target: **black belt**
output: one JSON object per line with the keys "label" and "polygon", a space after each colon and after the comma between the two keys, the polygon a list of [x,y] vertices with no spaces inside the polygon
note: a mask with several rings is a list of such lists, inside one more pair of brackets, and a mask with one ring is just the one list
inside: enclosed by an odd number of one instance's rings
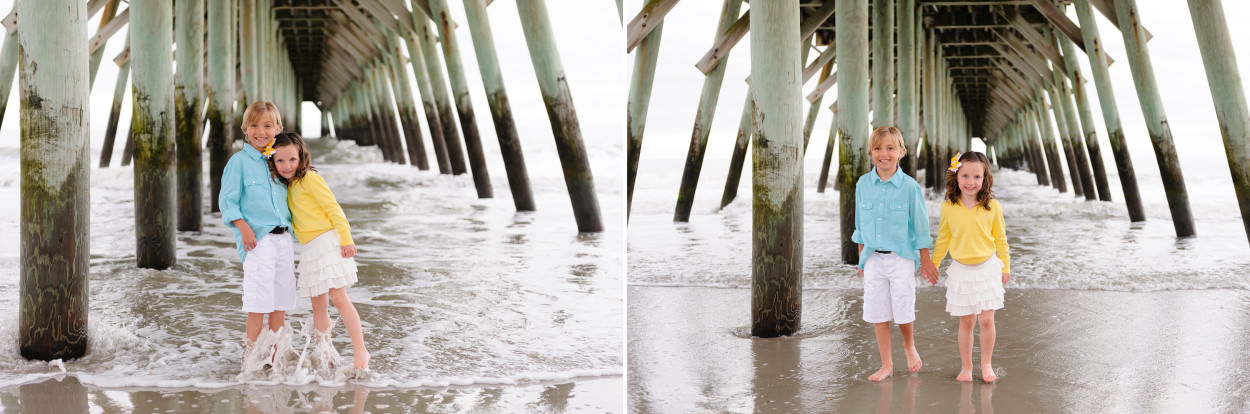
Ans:
{"label": "black belt", "polygon": [[886,251],[878,250],[874,252],[884,254],[890,254],[894,252],[890,251]]}
{"label": "black belt", "polygon": [[274,228],[268,233],[273,234],[283,234],[287,231],[286,227],[279,226]]}

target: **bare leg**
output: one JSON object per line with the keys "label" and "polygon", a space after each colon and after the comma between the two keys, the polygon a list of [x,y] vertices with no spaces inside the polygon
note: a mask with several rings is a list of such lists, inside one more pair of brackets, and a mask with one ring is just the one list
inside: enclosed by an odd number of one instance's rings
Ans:
{"label": "bare leg", "polygon": [[246,332],[247,345],[250,345],[256,341],[262,328],[265,314],[261,313],[247,313]]}
{"label": "bare leg", "polygon": [[346,293],[345,288],[334,288],[330,290],[329,295],[335,306],[339,311],[345,326],[352,340],[354,357],[354,367],[357,369],[367,369],[370,355],[365,346],[359,316],[357,312]]}
{"label": "bare leg", "polygon": [[276,332],[280,330],[285,324],[285,311],[275,311],[269,314],[269,327],[271,331]]}
{"label": "bare leg", "polygon": [[992,356],[996,340],[996,329],[994,319],[994,310],[983,311],[979,319],[981,354],[981,367],[983,380],[987,382],[995,382],[997,378],[991,364],[992,362]]}
{"label": "bare leg", "polygon": [[909,372],[916,372],[922,367],[923,363],[915,347],[913,329],[913,323],[907,323],[898,325],[902,335],[905,349],[905,353],[908,363]]}
{"label": "bare leg", "polygon": [[961,370],[955,380],[969,383],[972,379],[972,358],[971,360],[973,328],[975,327],[977,316],[975,315],[960,316],[960,321],[958,335],[958,345],[961,362]]}
{"label": "bare leg", "polygon": [[313,313],[315,330],[319,332],[328,332],[331,327],[331,323],[328,311],[328,298],[327,294],[322,294],[311,298],[311,304]]}
{"label": "bare leg", "polygon": [[882,363],[881,369],[875,373],[869,376],[869,380],[875,382],[884,380],[892,375],[891,340],[891,335],[889,322],[879,323],[874,324],[875,333],[881,359]]}

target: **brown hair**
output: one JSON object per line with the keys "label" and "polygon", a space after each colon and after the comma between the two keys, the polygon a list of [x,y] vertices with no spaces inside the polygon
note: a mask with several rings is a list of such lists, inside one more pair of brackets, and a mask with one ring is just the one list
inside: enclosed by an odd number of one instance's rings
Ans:
{"label": "brown hair", "polygon": [[283,127],[280,113],[277,107],[273,103],[265,101],[256,101],[247,107],[242,118],[242,127],[244,134],[246,133],[247,126],[258,120],[263,116],[269,116],[277,126],[279,130],[283,130]]}
{"label": "brown hair", "polygon": [[310,154],[304,141],[298,133],[294,132],[282,132],[274,136],[273,148],[277,148],[292,145],[296,146],[299,158],[299,163],[290,181],[277,173],[275,160],[271,156],[268,161],[271,177],[288,186],[303,178],[308,170],[317,171],[311,165]]}
{"label": "brown hair", "polygon": [[[984,167],[984,174],[982,186],[976,195],[977,204],[988,209],[990,200],[994,198],[992,190],[993,180],[990,164],[988,157],[981,152],[969,151],[959,156],[958,162],[962,163],[971,162],[981,163]],[[960,191],[957,180],[958,170],[952,172],[948,169],[946,173],[946,193],[945,198],[952,203],[956,203],[960,202]]]}
{"label": "brown hair", "polygon": [[869,149],[870,150],[878,144],[881,140],[893,137],[897,140],[898,147],[905,153],[906,149],[905,143],[900,130],[893,126],[882,126],[873,130],[870,136]]}

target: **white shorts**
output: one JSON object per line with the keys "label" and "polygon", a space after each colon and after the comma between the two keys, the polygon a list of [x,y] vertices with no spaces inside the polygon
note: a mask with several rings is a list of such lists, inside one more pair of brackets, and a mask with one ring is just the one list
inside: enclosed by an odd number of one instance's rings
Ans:
{"label": "white shorts", "polygon": [[243,300],[242,311],[250,313],[266,313],[293,310],[295,306],[296,292],[296,281],[294,272],[293,245],[290,231],[282,234],[264,234],[257,243],[255,248],[249,251],[243,264],[244,275],[243,282]]}
{"label": "white shorts", "polygon": [[896,254],[873,253],[865,263],[863,275],[864,294],[863,319],[870,323],[883,323],[893,321],[897,324],[906,324],[915,321],[915,264],[913,260],[900,257]]}

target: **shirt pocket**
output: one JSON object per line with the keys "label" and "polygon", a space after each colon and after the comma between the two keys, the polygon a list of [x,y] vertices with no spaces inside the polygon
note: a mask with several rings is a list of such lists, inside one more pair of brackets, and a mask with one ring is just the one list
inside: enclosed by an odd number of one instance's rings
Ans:
{"label": "shirt pocket", "polygon": [[897,238],[896,240],[906,240],[909,236],[908,231],[908,227],[910,212],[908,204],[904,202],[888,202],[884,204],[886,209],[881,215],[884,219],[884,225],[883,232]]}

